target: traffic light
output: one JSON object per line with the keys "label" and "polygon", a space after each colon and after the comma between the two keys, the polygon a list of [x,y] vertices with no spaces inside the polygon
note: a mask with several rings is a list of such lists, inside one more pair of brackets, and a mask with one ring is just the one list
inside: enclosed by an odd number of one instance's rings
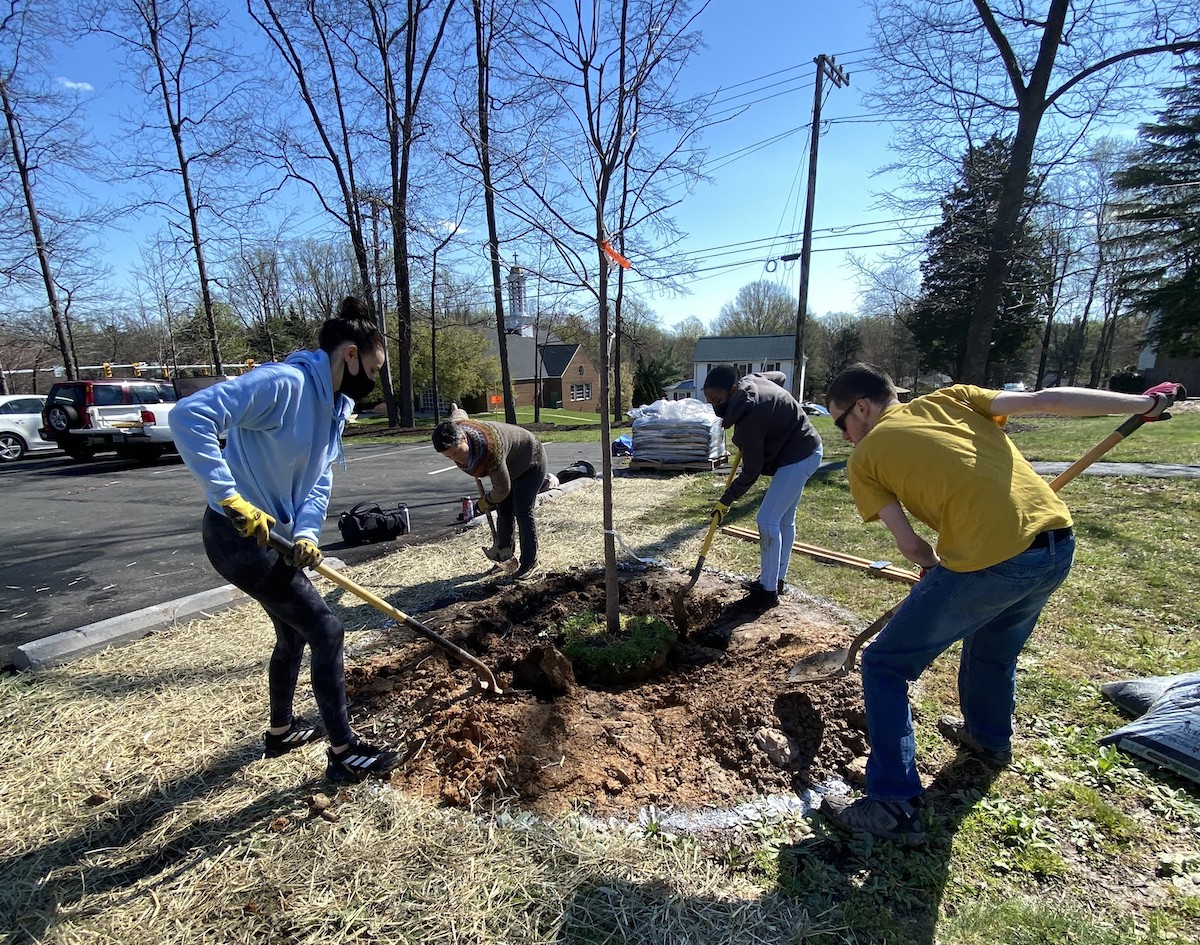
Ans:
{"label": "traffic light", "polygon": [[131,365],[133,371],[134,377],[141,377],[141,361],[133,361]]}
{"label": "traffic light", "polygon": [[110,362],[104,362],[103,367],[103,371],[104,377],[109,378],[113,377],[112,366]]}

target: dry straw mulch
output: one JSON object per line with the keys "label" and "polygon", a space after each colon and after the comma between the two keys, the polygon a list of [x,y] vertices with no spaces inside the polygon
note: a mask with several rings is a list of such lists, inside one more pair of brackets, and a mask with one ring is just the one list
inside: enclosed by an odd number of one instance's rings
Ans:
{"label": "dry straw mulch", "polygon": [[[497,820],[439,808],[379,784],[362,784],[325,797],[322,750],[315,747],[277,759],[260,759],[271,627],[257,605],[248,605],[43,674],[0,681],[0,743],[6,760],[0,827],[6,840],[0,867],[0,941],[72,943],[189,942],[563,942],[578,941],[774,943],[801,939],[811,925],[799,906],[720,871],[688,844],[658,843],[632,828],[598,829],[576,818]],[[479,574],[480,530],[431,546],[406,547],[351,573],[355,579],[415,613]],[[636,550],[688,566],[695,560],[702,531],[697,523],[649,525],[660,502],[695,483],[689,478],[616,481],[617,528]],[[577,491],[539,510],[544,562],[551,568],[598,557],[601,491],[598,485]],[[400,633],[370,607],[330,592],[350,632],[349,661]],[[312,704],[302,690],[298,707]]]}

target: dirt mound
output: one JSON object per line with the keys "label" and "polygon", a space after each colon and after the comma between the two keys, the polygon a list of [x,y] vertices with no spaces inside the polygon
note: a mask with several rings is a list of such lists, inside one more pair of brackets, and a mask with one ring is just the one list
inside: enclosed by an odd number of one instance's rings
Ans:
{"label": "dirt mound", "polygon": [[[635,810],[649,804],[679,808],[725,807],[765,793],[798,790],[845,770],[866,752],[859,678],[800,686],[786,681],[786,672],[802,655],[846,644],[851,631],[802,598],[788,595],[768,614],[755,619],[730,607],[745,589],[705,574],[687,597],[691,634],[672,649],[666,666],[647,680],[618,689],[580,685],[558,647],[558,628],[566,617],[587,610],[604,612],[603,573],[550,574],[544,581],[493,590],[486,600],[464,600],[423,616],[423,622],[486,661],[506,691],[501,697],[478,692],[471,671],[423,640],[399,644],[347,673],[358,729],[379,731],[403,745],[407,754],[392,783],[460,807],[513,803],[544,814],[584,808],[597,813]],[[671,596],[685,585],[686,574],[651,572],[622,577],[621,612],[659,617],[673,626]]]}

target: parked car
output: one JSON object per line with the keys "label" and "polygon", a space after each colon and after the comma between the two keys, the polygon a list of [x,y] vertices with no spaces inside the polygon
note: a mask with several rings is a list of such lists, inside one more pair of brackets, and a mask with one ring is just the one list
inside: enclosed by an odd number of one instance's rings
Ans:
{"label": "parked car", "polygon": [[54,449],[56,445],[52,440],[43,439],[39,431],[44,400],[41,395],[0,395],[0,462],[11,462],[20,459],[27,452]]}
{"label": "parked car", "polygon": [[101,450],[115,450],[119,456],[151,463],[174,445],[166,416],[179,398],[172,382],[162,379],[106,378],[55,382],[48,393],[42,415],[42,437],[53,441],[75,460],[86,460]]}

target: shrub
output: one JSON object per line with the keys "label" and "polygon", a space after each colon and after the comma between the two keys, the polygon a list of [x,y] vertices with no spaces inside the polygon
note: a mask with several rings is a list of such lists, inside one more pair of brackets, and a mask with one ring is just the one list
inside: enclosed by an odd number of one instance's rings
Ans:
{"label": "shrub", "polygon": [[620,615],[620,631],[616,634],[608,634],[605,618],[590,611],[584,611],[567,619],[561,627],[563,638],[562,650],[579,676],[616,681],[643,677],[663,665],[667,656],[677,639],[676,633],[663,621],[652,617],[629,615]]}

